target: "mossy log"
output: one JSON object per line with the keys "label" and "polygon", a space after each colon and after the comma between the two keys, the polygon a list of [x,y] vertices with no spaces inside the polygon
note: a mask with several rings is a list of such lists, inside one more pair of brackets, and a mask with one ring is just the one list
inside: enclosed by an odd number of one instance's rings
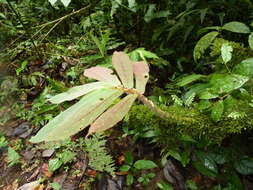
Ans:
{"label": "mossy log", "polygon": [[253,128],[253,119],[249,117],[245,117],[242,119],[234,119],[226,117],[223,117],[221,121],[217,122],[212,121],[212,120],[207,114],[201,113],[196,109],[192,108],[188,108],[180,106],[175,106],[161,107],[159,108],[171,116],[166,118],[161,118],[146,106],[144,105],[134,105],[129,114],[128,125],[136,130],[143,130],[148,128],[155,131],[156,135],[156,141],[161,144],[166,145],[172,142],[176,142],[179,137],[183,135],[188,135],[192,137],[197,140],[201,139],[205,139],[210,141],[210,143],[221,143],[222,140],[232,134],[237,134],[242,132]]}

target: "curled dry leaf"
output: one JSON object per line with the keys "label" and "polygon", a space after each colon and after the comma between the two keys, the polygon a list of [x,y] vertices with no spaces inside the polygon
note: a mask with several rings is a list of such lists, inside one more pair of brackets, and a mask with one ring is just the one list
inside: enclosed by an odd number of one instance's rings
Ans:
{"label": "curled dry leaf", "polygon": [[147,64],[143,61],[139,62],[135,62],[133,65],[133,71],[135,76],[136,82],[135,87],[142,95],[145,92],[145,88],[148,80],[149,78],[149,68]]}
{"label": "curled dry leaf", "polygon": [[112,63],[122,83],[124,87],[129,88],[133,88],[133,65],[130,59],[126,53],[122,52],[114,52],[113,56],[112,57]]}
{"label": "curled dry leaf", "polygon": [[84,70],[84,76],[88,77],[89,78],[95,79],[99,81],[105,82],[116,86],[121,85],[121,84],[117,76],[112,73],[114,72],[110,69],[104,67],[98,66]]}

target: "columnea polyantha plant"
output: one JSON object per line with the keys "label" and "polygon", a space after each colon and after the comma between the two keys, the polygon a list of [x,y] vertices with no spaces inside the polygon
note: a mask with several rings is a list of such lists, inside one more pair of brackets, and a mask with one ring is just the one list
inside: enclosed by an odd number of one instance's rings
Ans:
{"label": "columnea polyantha plant", "polygon": [[[116,71],[118,76],[115,75],[111,69],[99,66],[93,67],[85,70],[84,75],[89,78],[98,80],[98,82],[93,82],[71,88],[66,92],[56,95],[49,99],[50,103],[59,104],[65,101],[69,101],[77,98],[83,96],[78,102],[61,113],[52,120],[38,132],[36,136],[32,137],[30,141],[34,143],[45,141],[49,141],[62,140],[71,136],[77,133],[90,125],[88,136],[94,133],[103,131],[112,127],[124,118],[137,98],[149,107],[159,115],[162,116],[167,113],[165,113],[154,106],[152,102],[148,100],[143,95],[149,76],[149,68],[147,63],[143,61],[139,62],[134,62],[129,59],[128,55],[123,52],[114,52],[112,59],[112,64]],[[116,100],[124,94],[126,94],[118,103],[114,104]]]}

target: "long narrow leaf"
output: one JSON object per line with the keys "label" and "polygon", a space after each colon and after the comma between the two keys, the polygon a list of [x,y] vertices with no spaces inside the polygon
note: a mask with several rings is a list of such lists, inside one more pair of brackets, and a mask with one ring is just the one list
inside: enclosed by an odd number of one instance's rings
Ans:
{"label": "long narrow leaf", "polygon": [[104,113],[93,123],[89,129],[88,135],[92,134],[93,133],[103,131],[108,129],[112,127],[124,118],[124,117],[130,109],[133,103],[137,97],[137,95],[133,94],[129,94],[131,95],[128,95],[124,98],[118,103],[113,106]]}
{"label": "long narrow leaf", "polygon": [[111,84],[117,86],[121,84],[117,76],[112,74],[113,72],[112,70],[104,67],[98,66],[84,70],[84,76],[94,79]]}
{"label": "long narrow leaf", "polygon": [[92,83],[86,84],[78,86],[77,86],[70,88],[67,92],[61,93],[49,99],[50,102],[56,104],[57,104],[61,103],[65,101],[69,101],[75,99],[88,93],[92,91],[97,89],[109,87],[107,86],[109,85],[103,82],[94,82]]}
{"label": "long narrow leaf", "polygon": [[71,136],[77,133],[82,130],[90,124],[101,114],[124,92],[116,89],[108,88],[106,89],[100,89],[90,93],[85,96],[78,102],[60,114],[52,120],[38,132],[36,136],[32,137],[30,141],[34,143],[45,141],[49,141],[62,140]]}
{"label": "long narrow leaf", "polygon": [[129,88],[133,88],[133,65],[127,54],[126,54],[123,52],[114,52],[113,56],[112,57],[112,63],[119,76],[124,87]]}
{"label": "long narrow leaf", "polygon": [[141,62],[135,62],[133,65],[133,71],[135,76],[136,82],[135,87],[139,92],[143,94],[145,92],[145,88],[149,77],[149,68],[147,64],[143,61]]}

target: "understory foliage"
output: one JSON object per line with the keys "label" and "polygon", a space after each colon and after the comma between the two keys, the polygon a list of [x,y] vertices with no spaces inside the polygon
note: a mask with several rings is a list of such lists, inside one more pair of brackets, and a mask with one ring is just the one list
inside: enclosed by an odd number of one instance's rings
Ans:
{"label": "understory foliage", "polygon": [[[252,116],[253,106],[253,3],[248,0],[231,0],[219,1],[197,0],[74,0],[0,0],[0,126],[4,125],[16,118],[33,124],[30,142],[37,143],[47,141],[61,140],[81,134],[87,137],[82,144],[89,157],[89,165],[92,169],[113,174],[117,168],[105,149],[106,137],[94,134],[105,130],[108,136],[114,130],[124,134],[120,138],[130,137],[135,142],[149,143],[158,149],[165,160],[172,157],[186,167],[190,164],[203,175],[220,178],[217,186],[213,185],[213,189],[229,190],[242,189],[242,183],[233,183],[243,175],[253,174],[252,151],[234,151],[235,141],[238,147],[244,137],[251,143],[253,120]],[[71,149],[65,154],[60,150],[51,161],[52,170],[58,170],[61,166],[70,164],[76,157],[76,152]],[[4,147],[8,147],[9,165],[20,164],[18,150],[5,144],[5,137],[1,135]],[[224,155],[214,151],[227,152],[222,149],[224,144],[229,148],[226,159]],[[227,179],[226,168],[233,174],[234,180]],[[144,176],[140,179],[148,183],[150,178]]]}

